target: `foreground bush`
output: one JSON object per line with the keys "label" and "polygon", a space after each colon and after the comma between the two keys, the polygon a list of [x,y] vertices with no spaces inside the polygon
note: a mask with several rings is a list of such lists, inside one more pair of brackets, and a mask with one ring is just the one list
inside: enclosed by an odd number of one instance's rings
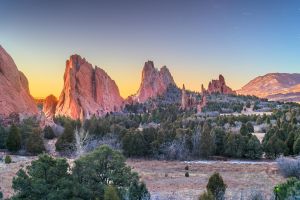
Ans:
{"label": "foreground bush", "polygon": [[289,199],[294,200],[299,199],[300,193],[300,180],[296,178],[290,178],[284,183],[280,184],[276,186],[275,186],[274,190],[274,194],[276,198],[280,200]]}
{"label": "foreground bush", "polygon": [[[125,159],[120,152],[114,151],[106,146],[102,146],[93,152],[75,161],[74,166],[71,170],[69,165],[65,159],[58,158],[53,158],[47,154],[40,155],[38,160],[33,161],[31,165],[24,169],[19,170],[16,177],[13,180],[13,189],[15,190],[15,194],[12,199],[17,200],[22,199],[28,200],[51,199],[81,199],[85,200],[96,199],[115,198],[120,197],[120,199],[139,200],[149,200],[150,196],[148,191],[144,184],[140,183],[139,180],[138,174],[131,171],[130,167],[127,167],[125,163]],[[110,188],[113,184],[114,189]]]}

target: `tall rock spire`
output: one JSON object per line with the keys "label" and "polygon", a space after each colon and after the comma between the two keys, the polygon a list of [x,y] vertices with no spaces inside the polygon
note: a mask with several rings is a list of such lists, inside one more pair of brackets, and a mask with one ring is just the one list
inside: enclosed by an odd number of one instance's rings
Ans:
{"label": "tall rock spire", "polygon": [[72,55],[66,63],[66,67],[64,77],[64,86],[58,101],[55,114],[56,116],[61,115],[68,116],[74,119],[87,119],[93,116],[101,116],[109,112],[120,111],[123,101],[122,97],[120,95],[119,90],[115,82],[108,75],[105,71],[100,68],[96,67],[95,68],[83,58],[78,55]]}
{"label": "tall rock spire", "polygon": [[187,98],[186,94],[185,85],[183,84],[182,90],[182,94],[181,107],[183,110],[186,109],[187,105]]}

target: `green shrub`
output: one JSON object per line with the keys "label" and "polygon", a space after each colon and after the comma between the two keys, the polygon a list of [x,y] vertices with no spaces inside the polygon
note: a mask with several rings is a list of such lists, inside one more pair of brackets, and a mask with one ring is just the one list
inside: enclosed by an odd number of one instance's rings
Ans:
{"label": "green shrub", "polygon": [[17,126],[13,125],[12,125],[9,131],[8,137],[6,143],[7,148],[9,151],[13,151],[14,152],[20,150],[21,146],[21,137],[20,132]]}
{"label": "green shrub", "polygon": [[300,193],[300,183],[299,179],[293,177],[293,178],[288,179],[285,183],[280,184],[274,187],[274,194],[277,198],[278,199],[299,199],[296,197],[299,197]]}
{"label": "green shrub", "polygon": [[10,164],[12,161],[11,157],[8,155],[6,155],[5,158],[5,162],[6,164]]}
{"label": "green shrub", "polygon": [[104,200],[120,200],[120,196],[119,198],[118,193],[115,187],[111,185],[107,186],[104,192]]}
{"label": "green shrub", "polygon": [[214,196],[210,191],[206,192],[207,191],[203,192],[199,197],[199,200],[215,200]]}
{"label": "green shrub", "polygon": [[49,139],[50,140],[55,138],[55,135],[52,128],[49,126],[47,126],[45,127],[43,133],[44,131],[44,137],[45,139]]}
{"label": "green shrub", "polygon": [[185,172],[185,177],[189,177],[189,172]]}
{"label": "green shrub", "polygon": [[185,167],[185,170],[189,170],[189,166],[187,164]]}
{"label": "green shrub", "polygon": [[217,200],[219,199],[223,199],[223,197],[224,197],[227,185],[224,182],[220,174],[218,173],[214,173],[209,179],[208,183],[206,187],[208,192],[211,192]]}

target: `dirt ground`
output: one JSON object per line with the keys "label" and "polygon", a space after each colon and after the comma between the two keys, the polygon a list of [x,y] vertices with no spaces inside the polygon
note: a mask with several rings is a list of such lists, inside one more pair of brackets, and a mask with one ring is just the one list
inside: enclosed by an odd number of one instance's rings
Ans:
{"label": "dirt ground", "polygon": [[[132,169],[140,174],[141,178],[146,184],[151,194],[153,200],[196,200],[200,193],[205,189],[209,176],[215,172],[220,172],[228,187],[226,191],[226,199],[241,199],[241,197],[248,197],[251,192],[256,191],[261,192],[267,197],[271,196],[274,185],[285,180],[278,174],[276,163],[272,162],[266,162],[258,163],[254,162],[218,161],[209,161],[193,162],[189,163],[177,161],[163,161],[151,160],[131,159],[126,162],[132,167]],[[0,189],[3,193],[5,198],[10,197],[13,193],[11,186],[11,182],[13,177],[19,169],[30,164],[36,157],[13,157],[13,163],[9,164],[0,163]],[[185,177],[185,166],[189,165],[189,177]]]}
{"label": "dirt ground", "polygon": [[[188,163],[177,161],[156,161],[134,160],[128,160],[127,163],[132,166],[133,170],[138,172],[150,191],[153,199],[171,199],[194,200],[198,199],[199,194],[204,191],[210,175],[216,172],[220,173],[228,187],[226,191],[226,199],[248,199],[253,194],[257,192],[263,193],[264,196],[269,199],[272,195],[273,187],[280,182],[284,181],[284,178],[278,173],[276,163],[272,162],[253,163],[251,162],[227,162],[223,161],[207,162],[196,162]],[[189,177],[185,177],[185,166],[189,165]]]}

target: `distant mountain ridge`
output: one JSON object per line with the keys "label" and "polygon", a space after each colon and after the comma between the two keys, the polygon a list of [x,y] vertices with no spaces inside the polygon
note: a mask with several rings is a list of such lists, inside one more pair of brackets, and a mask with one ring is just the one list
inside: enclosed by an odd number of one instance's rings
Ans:
{"label": "distant mountain ridge", "polygon": [[244,86],[239,90],[237,90],[237,94],[248,95],[254,95],[263,98],[268,98],[269,100],[282,101],[289,101],[300,102],[300,73],[268,73],[268,74],[261,76],[256,77]]}

